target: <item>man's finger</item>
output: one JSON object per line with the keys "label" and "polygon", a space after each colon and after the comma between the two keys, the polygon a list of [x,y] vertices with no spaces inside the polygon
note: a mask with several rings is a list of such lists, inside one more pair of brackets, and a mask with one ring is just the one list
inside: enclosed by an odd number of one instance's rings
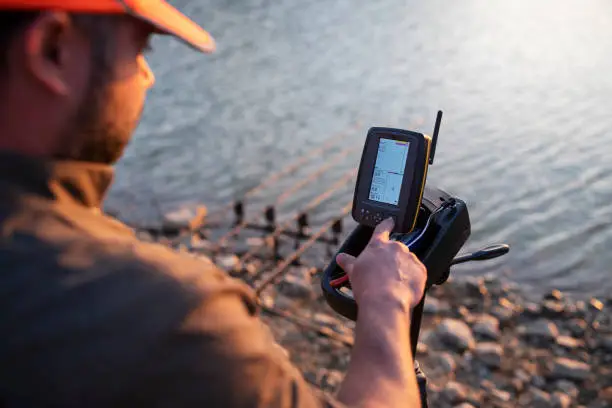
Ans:
{"label": "man's finger", "polygon": [[336,262],[347,274],[351,274],[352,272],[352,268],[353,264],[356,260],[356,258],[355,257],[345,253],[339,253],[336,257]]}
{"label": "man's finger", "polygon": [[390,234],[394,227],[394,222],[393,218],[389,217],[378,224],[373,233],[372,238],[377,238],[384,241],[389,241]]}

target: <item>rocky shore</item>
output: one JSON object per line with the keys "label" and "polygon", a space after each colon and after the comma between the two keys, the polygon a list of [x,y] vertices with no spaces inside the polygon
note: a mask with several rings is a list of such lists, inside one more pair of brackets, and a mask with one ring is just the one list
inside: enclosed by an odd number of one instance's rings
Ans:
{"label": "rocky shore", "polygon": [[[561,408],[574,407],[597,408],[612,407],[612,319],[609,311],[612,306],[612,298],[576,300],[556,290],[547,294],[536,302],[516,285],[506,279],[488,276],[477,278],[469,277],[458,279],[451,275],[448,283],[430,290],[426,301],[417,358],[428,379],[430,407],[557,407]],[[268,287],[262,294],[262,316],[277,341],[303,373],[307,381],[331,394],[337,392],[349,363],[355,323],[335,314],[322,298],[319,283],[319,269],[305,266],[293,266],[276,285]],[[236,255],[219,256],[215,262],[230,274],[251,283],[255,271],[268,269],[257,259],[241,266]],[[191,245],[181,246],[184,251],[199,252],[209,246],[201,242],[196,248]]]}
{"label": "rocky shore", "polygon": [[[612,320],[609,313],[610,299],[607,304],[597,299],[576,301],[558,291],[552,291],[537,302],[530,301],[517,286],[502,279],[484,278],[451,279],[443,286],[432,288],[427,299],[417,358],[428,379],[430,407],[582,407],[595,408],[612,407]],[[354,323],[334,314],[320,296],[316,270],[295,267],[277,287],[267,292],[263,299],[266,307],[292,313],[300,320],[297,324],[268,313],[263,313],[276,338],[292,359],[303,371],[308,381],[331,393],[337,392],[348,364]],[[334,335],[330,338],[304,328],[303,323],[321,327]]]}

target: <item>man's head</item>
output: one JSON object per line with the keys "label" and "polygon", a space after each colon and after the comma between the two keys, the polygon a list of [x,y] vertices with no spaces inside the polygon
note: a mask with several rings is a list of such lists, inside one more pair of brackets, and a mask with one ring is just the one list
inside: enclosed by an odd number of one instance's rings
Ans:
{"label": "man's head", "polygon": [[[104,0],[0,0],[0,150],[10,150],[33,156],[113,164],[120,158],[138,123],[144,104],[146,91],[154,84],[154,77],[144,58],[151,35],[157,31],[173,34],[204,51],[211,51],[215,44],[208,35],[161,0],[145,2]],[[53,2],[51,9],[39,5]]]}

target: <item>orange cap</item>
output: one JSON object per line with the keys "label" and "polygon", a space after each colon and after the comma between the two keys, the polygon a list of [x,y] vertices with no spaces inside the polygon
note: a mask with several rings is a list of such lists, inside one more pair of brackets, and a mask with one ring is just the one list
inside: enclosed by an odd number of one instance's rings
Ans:
{"label": "orange cap", "polygon": [[177,37],[198,50],[209,53],[215,51],[215,44],[214,39],[194,22],[163,0],[0,0],[0,10],[59,10],[78,13],[105,14],[128,14],[151,24],[160,31]]}

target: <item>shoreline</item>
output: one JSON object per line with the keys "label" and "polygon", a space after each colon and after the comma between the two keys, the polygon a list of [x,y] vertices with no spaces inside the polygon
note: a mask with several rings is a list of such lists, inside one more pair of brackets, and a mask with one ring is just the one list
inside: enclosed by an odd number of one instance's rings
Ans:
{"label": "shoreline", "polygon": [[[427,376],[430,407],[576,407],[599,408],[612,406],[612,320],[607,310],[612,306],[595,299],[588,302],[574,300],[558,291],[549,292],[538,302],[527,300],[517,286],[506,280],[490,278],[451,279],[444,285],[433,288],[427,298],[416,359]],[[292,323],[264,313],[264,320],[269,324],[276,339],[284,347],[294,363],[301,368],[309,382],[332,394],[338,390],[350,359],[350,348],[337,338],[331,339],[304,330]],[[339,339],[352,339],[354,323],[334,314],[317,293],[318,279],[310,281],[313,291],[310,295],[303,287],[301,292],[292,285],[297,281],[305,282],[305,271],[295,268],[275,294],[267,293],[263,304],[290,311],[305,320],[324,327],[337,334]]]}
{"label": "shoreline", "polygon": [[[416,358],[428,379],[429,404],[433,407],[563,407],[612,408],[612,319],[608,310],[612,307],[612,297],[605,299],[578,300],[557,290],[545,294],[538,299],[507,278],[487,275],[478,277],[452,275],[444,285],[431,288],[427,296]],[[310,266],[290,266],[287,272],[277,283],[266,288],[261,295],[262,319],[269,327],[273,337],[303,374],[308,382],[328,393],[337,393],[349,363],[355,323],[335,314],[322,297],[319,282],[319,268]],[[254,259],[251,264],[240,265],[237,254],[229,252],[217,259],[217,265],[231,275],[248,283],[253,278],[251,270],[263,268],[262,260]],[[174,242],[162,239],[160,243],[204,257],[211,244],[205,240],[193,244],[193,240]]]}

